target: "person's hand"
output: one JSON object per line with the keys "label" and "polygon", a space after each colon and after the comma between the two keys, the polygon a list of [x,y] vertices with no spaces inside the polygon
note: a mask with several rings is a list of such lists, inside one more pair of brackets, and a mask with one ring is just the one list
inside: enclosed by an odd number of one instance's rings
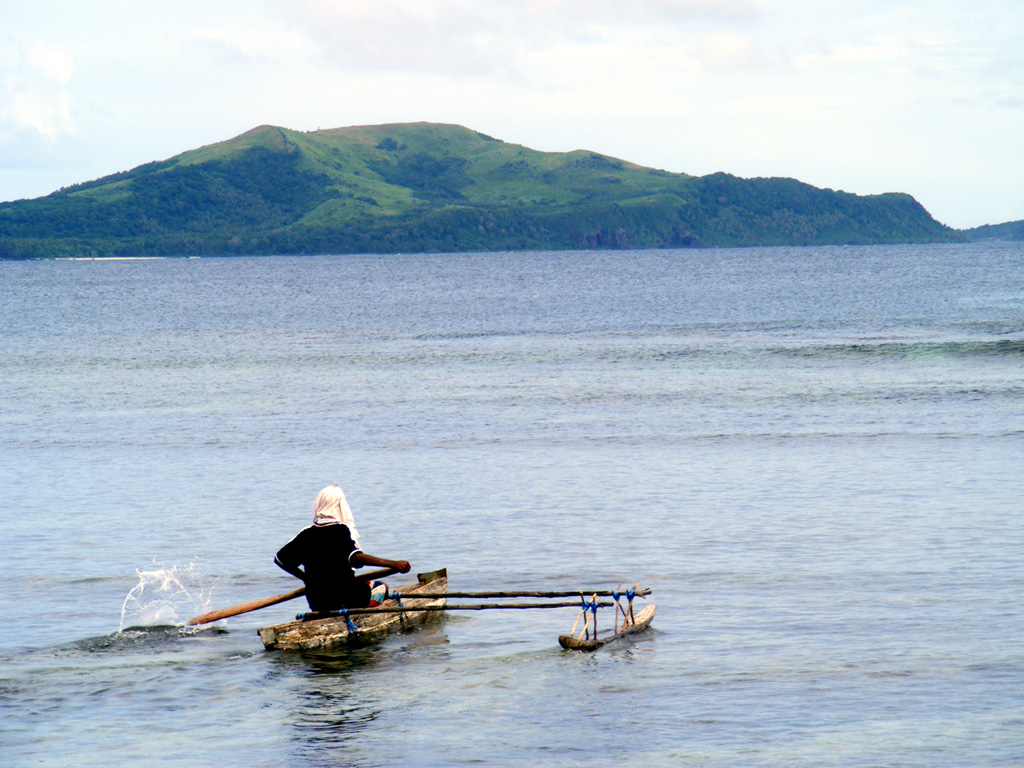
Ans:
{"label": "person's hand", "polygon": [[410,562],[403,560],[399,561],[395,561],[394,566],[397,569],[402,573],[408,573],[411,569]]}

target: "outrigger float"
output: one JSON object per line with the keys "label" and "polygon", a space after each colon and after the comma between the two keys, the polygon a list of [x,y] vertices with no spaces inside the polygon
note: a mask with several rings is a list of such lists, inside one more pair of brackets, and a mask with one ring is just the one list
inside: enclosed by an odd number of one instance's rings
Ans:
{"label": "outrigger float", "polygon": [[[652,603],[646,606],[634,615],[633,606],[633,598],[638,595],[642,597],[651,591],[646,590],[641,594],[635,585],[624,594],[627,600],[627,606],[621,605],[619,590],[613,591],[615,614],[614,626],[612,631],[599,634],[597,628],[597,609],[600,605],[596,599],[596,594],[589,603],[584,597],[580,612],[569,635],[559,635],[559,643],[564,649],[591,652],[627,636],[641,632],[650,626],[656,611],[656,605]],[[585,621],[579,635],[574,634],[581,618]],[[593,625],[591,630],[591,616]]]}
{"label": "outrigger float", "polygon": [[[259,628],[258,633],[266,649],[293,651],[321,650],[375,641],[387,635],[424,624],[448,611],[461,610],[579,608],[580,612],[570,633],[559,637],[559,644],[567,650],[594,651],[610,643],[645,630],[653,621],[656,605],[648,605],[634,615],[633,602],[635,597],[645,598],[652,591],[634,586],[622,593],[619,589],[604,591],[587,590],[589,601],[582,591],[531,591],[453,592],[447,590],[447,569],[417,575],[417,583],[390,589],[387,598],[378,606],[327,612],[298,614],[295,621]],[[304,588],[293,592],[212,612],[191,620],[188,624],[199,625],[293,599],[304,594]],[[599,607],[615,607],[614,628],[598,634],[597,613]],[[449,603],[449,599],[545,598],[545,602]],[[395,572],[387,570],[360,575],[368,579],[384,577]],[[572,597],[573,601],[552,601],[547,599]],[[599,597],[613,597],[615,602],[603,601]],[[577,635],[576,629],[582,618],[583,626]]]}

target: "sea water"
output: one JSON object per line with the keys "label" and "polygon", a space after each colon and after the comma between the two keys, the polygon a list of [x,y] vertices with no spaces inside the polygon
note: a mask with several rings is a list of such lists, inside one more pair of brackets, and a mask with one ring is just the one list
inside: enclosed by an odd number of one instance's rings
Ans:
{"label": "sea water", "polygon": [[[1007,766],[1024,764],[1024,253],[1021,244],[144,260],[0,262],[0,620],[0,764],[7,766],[443,766],[453,765],[822,766]],[[651,631],[591,656],[564,652],[555,638],[571,628],[576,610],[469,612],[365,648],[313,655],[264,651],[255,630],[304,608],[299,600],[194,629],[184,622],[208,610],[290,591],[298,584],[271,562],[277,549],[309,521],[313,497],[331,481],[344,486],[368,553],[410,560],[417,571],[448,567],[453,589],[651,588],[659,610]]]}

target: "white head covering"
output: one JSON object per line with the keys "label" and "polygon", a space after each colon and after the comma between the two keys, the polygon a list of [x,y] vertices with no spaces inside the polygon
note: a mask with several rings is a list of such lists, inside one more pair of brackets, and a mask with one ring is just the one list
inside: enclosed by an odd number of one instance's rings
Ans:
{"label": "white head covering", "polygon": [[359,546],[359,535],[355,526],[353,515],[342,490],[336,483],[323,489],[317,496],[313,506],[313,525],[320,526],[335,524],[344,524],[349,528],[350,534],[357,547]]}

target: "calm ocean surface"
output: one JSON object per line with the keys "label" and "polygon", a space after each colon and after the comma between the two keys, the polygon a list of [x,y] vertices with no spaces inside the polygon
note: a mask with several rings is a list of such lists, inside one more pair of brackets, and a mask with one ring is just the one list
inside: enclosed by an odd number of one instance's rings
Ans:
{"label": "calm ocean surface", "polygon": [[[0,262],[0,622],[0,765],[5,766],[721,766],[1021,766],[1024,751],[1024,244],[942,246],[94,261]],[[591,655],[562,652],[556,638],[572,626],[576,610],[463,613],[376,646],[322,657],[264,651],[255,629],[291,618],[298,600],[191,631],[181,625],[201,612],[295,589],[297,583],[271,563],[275,551],[308,521],[313,497],[330,481],[344,486],[368,552],[411,561],[416,571],[448,567],[453,589],[610,587],[637,582],[654,588],[655,628],[631,643]]]}

